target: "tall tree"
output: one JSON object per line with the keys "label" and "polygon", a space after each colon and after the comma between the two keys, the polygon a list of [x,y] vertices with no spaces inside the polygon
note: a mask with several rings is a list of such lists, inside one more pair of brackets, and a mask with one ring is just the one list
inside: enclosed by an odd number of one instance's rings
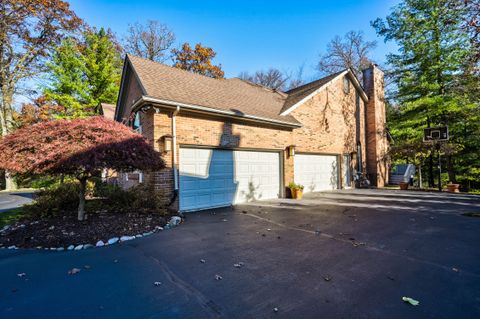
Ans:
{"label": "tall tree", "polygon": [[281,91],[285,90],[287,82],[289,78],[286,74],[275,68],[270,68],[267,70],[261,70],[257,71],[252,75],[247,72],[242,72],[239,76],[239,78],[270,88],[274,90],[281,90]]}
{"label": "tall tree", "polygon": [[[388,54],[387,60],[392,69],[391,75],[398,89],[394,92],[394,97],[398,105],[398,115],[395,120],[390,122],[391,131],[398,142],[403,143],[421,143],[423,128],[429,126],[448,125],[452,136],[450,149],[458,150],[463,147],[452,147],[464,142],[462,138],[465,134],[465,126],[476,105],[458,94],[457,88],[461,73],[464,69],[464,61],[468,59],[471,47],[465,32],[461,28],[462,17],[465,12],[461,10],[453,10],[450,6],[451,0],[405,0],[396,6],[386,19],[378,19],[371,23],[379,35],[384,36],[386,41],[395,41],[399,47],[399,54]],[[450,180],[455,181],[454,156],[451,151],[447,156],[449,176]],[[430,155],[429,162],[429,183],[433,186],[433,159]]]}
{"label": "tall tree", "polygon": [[48,65],[50,73],[50,85],[45,89],[44,93],[47,99],[54,102],[63,107],[64,112],[59,114],[60,117],[81,117],[100,113],[97,106],[101,103],[115,103],[119,86],[121,71],[121,49],[117,44],[112,33],[103,29],[97,30],[86,30],[81,40],[70,38],[63,41],[61,45],[56,48],[52,61]]}
{"label": "tall tree", "polygon": [[[43,71],[43,63],[50,53],[50,49],[60,42],[65,33],[76,30],[82,22],[70,8],[66,1],[56,0],[43,1],[27,0],[1,0],[0,5],[0,130],[1,136],[5,136],[13,130],[14,96],[19,93],[19,83],[35,76]],[[6,173],[6,189],[15,188],[13,180]]]}
{"label": "tall tree", "polygon": [[212,59],[216,56],[216,52],[211,48],[202,46],[201,43],[196,44],[194,50],[188,43],[184,43],[180,49],[173,49],[172,52],[174,56],[174,67],[214,78],[224,78],[224,73],[221,68],[221,65],[216,65],[212,64]]}
{"label": "tall tree", "polygon": [[144,25],[137,23],[129,26],[128,34],[124,41],[125,52],[134,55],[157,62],[165,62],[170,56],[170,50],[175,40],[175,34],[169,29],[167,25],[161,23],[155,20],[150,20]]}
{"label": "tall tree", "polygon": [[274,68],[270,68],[266,70],[261,70],[257,71],[253,74],[246,72],[240,73],[238,77],[241,79],[270,88],[274,90],[285,91],[292,89],[301,85],[304,83],[303,76],[303,65],[298,68],[298,69],[295,73],[291,72],[283,72],[278,69]]}
{"label": "tall tree", "polygon": [[348,68],[352,69],[356,76],[360,79],[362,78],[362,70],[372,62],[369,56],[372,50],[376,48],[376,41],[365,41],[363,32],[359,31],[350,31],[343,36],[344,37],[336,36],[327,44],[326,52],[320,56],[320,60],[317,67],[320,72],[329,74],[341,71]]}

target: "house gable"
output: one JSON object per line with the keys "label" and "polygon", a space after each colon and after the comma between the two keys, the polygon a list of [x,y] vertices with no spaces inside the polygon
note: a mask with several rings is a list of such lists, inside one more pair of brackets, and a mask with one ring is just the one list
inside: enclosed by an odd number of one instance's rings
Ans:
{"label": "house gable", "polygon": [[294,110],[302,105],[313,97],[325,90],[329,86],[335,81],[347,77],[357,91],[361,98],[366,102],[369,100],[365,92],[360,83],[352,71],[347,69],[333,74],[323,78],[316,81],[311,82],[299,87],[289,91],[287,91],[288,97],[282,110],[280,114],[283,116],[287,116]]}
{"label": "house gable", "polygon": [[130,115],[134,103],[142,98],[142,96],[146,94],[145,88],[143,86],[139,78],[131,64],[127,56],[125,59],[124,64],[121,81],[119,94],[116,107],[114,119],[120,122],[127,120]]}

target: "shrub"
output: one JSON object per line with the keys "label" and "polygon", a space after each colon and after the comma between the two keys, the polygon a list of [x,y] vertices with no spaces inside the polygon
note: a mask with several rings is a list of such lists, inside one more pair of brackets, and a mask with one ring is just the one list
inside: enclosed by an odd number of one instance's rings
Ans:
{"label": "shrub", "polygon": [[131,202],[128,206],[132,210],[148,212],[158,212],[163,214],[166,213],[165,207],[166,205],[165,201],[162,196],[159,192],[154,192],[151,188],[144,184],[139,185],[128,189],[127,193],[129,194]]}
{"label": "shrub", "polygon": [[[93,213],[101,211],[114,212],[124,212],[157,213],[166,214],[165,203],[160,193],[154,192],[144,184],[126,190],[116,185],[105,183],[99,179],[94,183],[88,183],[86,192],[90,198],[86,204],[86,212]],[[78,201],[80,186],[78,182],[67,182],[62,184],[56,184],[44,190],[39,191],[36,195],[35,200],[32,204],[24,206],[24,212],[30,216],[51,217],[56,216],[63,212],[74,212]]]}
{"label": "shrub", "polygon": [[25,205],[24,210],[27,214],[44,217],[49,216],[54,216],[63,211],[74,211],[78,203],[78,196],[80,188],[78,183],[70,182],[60,184],[56,184],[44,190],[39,191],[35,196],[35,201],[31,204]]}

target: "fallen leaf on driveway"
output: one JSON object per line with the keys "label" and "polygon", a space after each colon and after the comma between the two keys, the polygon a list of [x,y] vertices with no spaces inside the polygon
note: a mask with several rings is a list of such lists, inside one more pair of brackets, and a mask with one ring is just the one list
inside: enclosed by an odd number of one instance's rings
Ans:
{"label": "fallen leaf on driveway", "polygon": [[223,277],[217,274],[215,276],[216,281],[217,280],[222,280],[223,278]]}
{"label": "fallen leaf on driveway", "polygon": [[328,282],[329,280],[330,282],[332,278],[328,275],[324,275],[326,276],[323,276],[324,280]]}
{"label": "fallen leaf on driveway", "polygon": [[90,269],[92,267],[89,265],[84,265],[85,270],[86,269]]}
{"label": "fallen leaf on driveway", "polygon": [[22,277],[26,276],[26,273],[18,273],[17,276],[21,278]]}
{"label": "fallen leaf on driveway", "polygon": [[451,269],[455,272],[458,272],[459,270],[459,269],[454,267]]}
{"label": "fallen leaf on driveway", "polygon": [[406,296],[402,297],[402,299],[403,301],[412,305],[415,306],[419,305],[420,302],[412,298],[408,297],[404,297]]}
{"label": "fallen leaf on driveway", "polygon": [[278,312],[279,309],[276,307],[274,308],[273,309],[274,312]]}
{"label": "fallen leaf on driveway", "polygon": [[202,263],[206,263],[206,260],[204,259],[200,259],[201,264]]}
{"label": "fallen leaf on driveway", "polygon": [[159,286],[163,283],[157,281],[155,282],[154,283],[155,286]]}
{"label": "fallen leaf on driveway", "polygon": [[74,275],[80,272],[82,270],[78,268],[74,268],[68,271],[69,276],[70,275]]}

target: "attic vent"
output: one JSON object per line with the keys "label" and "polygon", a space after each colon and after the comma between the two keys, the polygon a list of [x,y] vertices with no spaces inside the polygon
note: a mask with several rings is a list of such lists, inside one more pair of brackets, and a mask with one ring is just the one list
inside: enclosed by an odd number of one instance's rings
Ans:
{"label": "attic vent", "polygon": [[346,75],[345,75],[343,79],[343,89],[345,94],[349,94],[350,92],[350,81]]}

